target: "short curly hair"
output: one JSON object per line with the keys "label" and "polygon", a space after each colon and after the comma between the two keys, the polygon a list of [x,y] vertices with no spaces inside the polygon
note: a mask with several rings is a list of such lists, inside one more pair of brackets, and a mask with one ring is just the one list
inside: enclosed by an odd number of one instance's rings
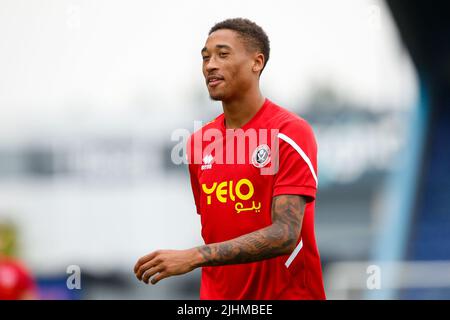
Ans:
{"label": "short curly hair", "polygon": [[209,31],[208,35],[218,30],[225,29],[232,30],[238,33],[245,42],[254,50],[261,52],[264,56],[264,65],[261,74],[264,69],[269,59],[270,53],[270,42],[268,37],[264,30],[260,26],[253,22],[248,19],[242,18],[234,18],[230,19],[227,19],[221,22],[215,24]]}

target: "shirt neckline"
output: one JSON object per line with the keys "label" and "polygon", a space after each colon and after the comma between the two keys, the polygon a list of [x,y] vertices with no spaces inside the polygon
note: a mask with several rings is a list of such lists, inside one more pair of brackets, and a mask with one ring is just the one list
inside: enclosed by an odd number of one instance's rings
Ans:
{"label": "shirt neckline", "polygon": [[258,119],[259,119],[269,104],[270,102],[271,101],[267,98],[266,97],[263,104],[261,107],[253,117],[242,126],[243,127],[233,129],[229,128],[226,128],[225,123],[225,117],[224,113],[222,114],[221,125],[222,129],[226,131],[227,130],[232,130],[234,131],[238,129],[244,130],[244,131],[250,126]]}

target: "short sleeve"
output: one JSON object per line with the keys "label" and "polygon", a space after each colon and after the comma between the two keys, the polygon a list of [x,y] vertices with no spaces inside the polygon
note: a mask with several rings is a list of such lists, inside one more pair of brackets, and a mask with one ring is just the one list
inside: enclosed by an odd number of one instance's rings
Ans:
{"label": "short sleeve", "polygon": [[279,164],[278,171],[275,176],[273,196],[285,194],[295,194],[305,196],[308,201],[312,201],[316,198],[317,184],[317,146],[313,131],[309,124],[304,120],[295,120],[282,127],[278,135],[279,151]]}
{"label": "short sleeve", "polygon": [[194,160],[193,153],[193,136],[192,136],[188,139],[187,144],[187,151],[186,153],[190,178],[191,187],[193,194],[195,204],[197,213],[200,214],[200,186],[198,178],[198,164],[194,163],[193,158]]}

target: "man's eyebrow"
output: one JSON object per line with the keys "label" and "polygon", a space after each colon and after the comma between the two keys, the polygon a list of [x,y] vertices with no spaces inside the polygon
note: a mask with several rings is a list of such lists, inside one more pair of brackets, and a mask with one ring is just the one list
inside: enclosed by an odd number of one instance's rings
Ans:
{"label": "man's eyebrow", "polygon": [[231,47],[230,46],[223,44],[218,44],[217,43],[216,48],[221,49],[229,49],[230,51]]}
{"label": "man's eyebrow", "polygon": [[[232,49],[229,45],[223,44],[217,44],[215,47],[218,49],[226,49],[230,50]],[[201,51],[202,55],[205,51],[206,52],[209,50],[205,47],[203,47]]]}

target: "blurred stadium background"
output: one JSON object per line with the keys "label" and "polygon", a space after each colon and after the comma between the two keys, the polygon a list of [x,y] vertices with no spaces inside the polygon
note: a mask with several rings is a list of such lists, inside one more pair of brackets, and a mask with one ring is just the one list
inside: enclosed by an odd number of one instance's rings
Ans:
{"label": "blurred stadium background", "polygon": [[[131,270],[137,258],[155,249],[192,247],[202,243],[199,219],[195,212],[186,167],[174,165],[169,156],[175,143],[170,134],[179,127],[192,131],[194,120],[208,121],[221,112],[221,105],[210,101],[202,78],[200,52],[210,27],[224,18],[242,16],[258,22],[268,33],[272,47],[271,58],[261,80],[265,96],[306,118],[315,130],[319,146],[319,192],[316,206],[316,233],[321,254],[327,295],[331,299],[450,299],[450,127],[450,16],[442,2],[353,0],[228,1],[226,5],[203,1],[72,0],[32,1],[1,0],[0,9],[0,221],[3,239],[15,239],[8,251],[24,263],[37,282],[37,299],[198,299],[200,271],[168,279],[153,287],[140,284]],[[70,264],[81,268],[81,290],[68,290],[66,283]],[[371,265],[379,269],[380,288],[370,289]]]}

